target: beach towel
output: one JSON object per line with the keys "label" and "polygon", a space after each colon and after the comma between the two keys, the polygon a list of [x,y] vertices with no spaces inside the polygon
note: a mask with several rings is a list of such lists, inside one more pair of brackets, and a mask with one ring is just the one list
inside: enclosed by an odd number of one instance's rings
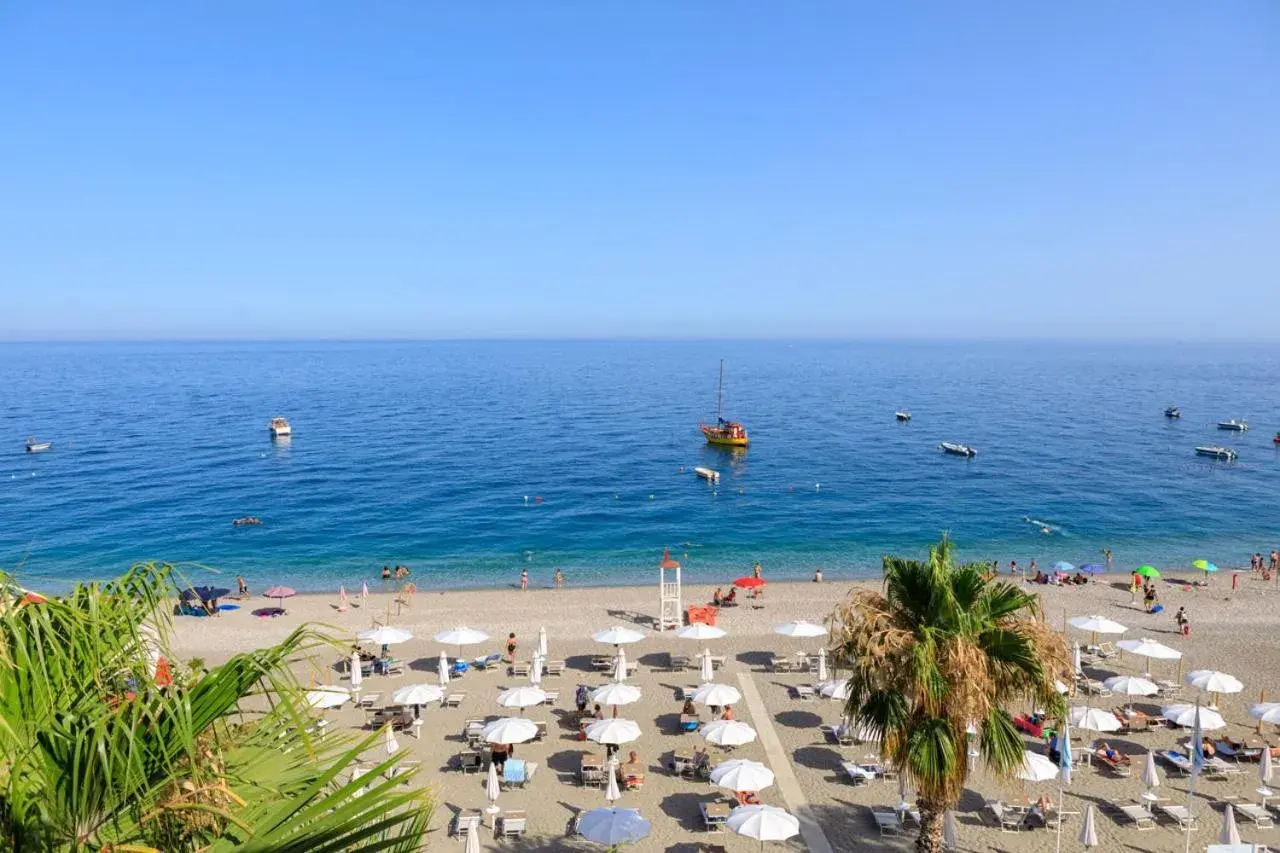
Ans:
{"label": "beach towel", "polygon": [[503,781],[507,783],[512,783],[519,784],[525,781],[526,768],[523,760],[509,758],[505,763],[503,771]]}

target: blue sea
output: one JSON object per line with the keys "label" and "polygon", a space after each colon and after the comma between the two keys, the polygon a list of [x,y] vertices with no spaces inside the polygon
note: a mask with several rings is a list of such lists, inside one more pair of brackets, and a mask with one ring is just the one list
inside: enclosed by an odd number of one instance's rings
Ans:
{"label": "blue sea", "polygon": [[[1117,571],[1143,561],[1174,569],[1202,556],[1227,567],[1280,543],[1280,452],[1271,441],[1280,424],[1280,347],[1031,343],[599,342],[423,342],[419,343],[198,343],[0,344],[0,564],[34,586],[57,587],[77,579],[111,576],[140,559],[195,563],[197,580],[244,574],[253,586],[281,582],[309,591],[376,582],[382,564],[406,563],[421,587],[476,587],[515,584],[523,567],[540,586],[561,566],[570,584],[650,583],[665,546],[694,579],[724,582],[761,561],[769,578],[806,578],[820,565],[828,578],[875,575],[883,553],[919,554],[945,530],[972,559],[1101,562],[1101,549],[1112,549]],[[725,414],[746,423],[752,447],[737,454],[705,446],[697,423],[714,418],[718,363],[726,359]],[[1194,446],[1221,443],[1239,450],[1235,464],[1198,458]],[[295,433],[288,443],[271,441],[266,422],[275,414],[289,417]],[[971,443],[979,455],[969,461],[939,452],[941,440]],[[27,454],[22,443],[31,433],[54,444],[48,453]],[[1216,420],[1249,418],[1247,434],[1219,432]],[[723,472],[718,488],[694,478],[700,464]],[[235,528],[231,521],[246,514],[262,517],[262,527]],[[1182,407],[1181,421],[1161,416],[1169,402]],[[905,425],[893,418],[902,406],[915,416]]]}

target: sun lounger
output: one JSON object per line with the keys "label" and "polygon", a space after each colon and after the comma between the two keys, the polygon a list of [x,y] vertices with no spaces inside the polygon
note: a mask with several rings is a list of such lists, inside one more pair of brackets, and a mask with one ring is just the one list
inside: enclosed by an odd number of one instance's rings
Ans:
{"label": "sun lounger", "polygon": [[566,665],[564,660],[555,660],[546,662],[543,675],[547,676],[556,677],[563,675]]}
{"label": "sun lounger", "polygon": [[1185,805],[1161,805],[1158,810],[1167,817],[1176,822],[1181,830],[1197,829],[1194,817]]}
{"label": "sun lounger", "polygon": [[786,672],[793,672],[799,669],[797,662],[789,658],[773,656],[770,660],[769,665],[769,669],[773,672],[777,673]]}
{"label": "sun lounger", "polygon": [[1013,722],[1015,728],[1032,736],[1038,738],[1043,737],[1044,733],[1044,728],[1042,723],[1033,721],[1027,714],[1020,714],[1014,717]]}
{"label": "sun lounger", "polygon": [[355,703],[357,707],[367,710],[371,709],[378,704],[381,699],[381,694],[376,693],[370,694],[363,694],[358,697]]}
{"label": "sun lounger", "polygon": [[1002,832],[1016,832],[1026,828],[1027,811],[1023,808],[1009,806],[998,800],[987,800],[984,805],[983,814],[992,824],[999,827]]}
{"label": "sun lounger", "polygon": [[1156,824],[1153,816],[1144,806],[1136,804],[1113,804],[1117,812],[1126,820],[1133,823],[1137,830],[1154,829]]}
{"label": "sun lounger", "polygon": [[510,674],[514,677],[528,677],[531,669],[531,664],[528,662],[516,662],[511,664],[510,669]]}
{"label": "sun lounger", "polygon": [[1094,652],[1097,657],[1103,659],[1109,659],[1118,656],[1119,651],[1115,645],[1109,640],[1098,645]]}
{"label": "sun lounger", "polygon": [[606,781],[603,759],[596,755],[584,754],[580,757],[579,780],[583,786],[589,785],[600,786]]}
{"label": "sun lounger", "polygon": [[535,732],[534,741],[540,741],[545,739],[548,731],[548,723],[545,721],[535,721]]}
{"label": "sun lounger", "polygon": [[850,781],[853,785],[864,784],[868,783],[876,779],[878,775],[878,768],[873,765],[869,766],[850,761],[840,763]]}
{"label": "sun lounger", "polygon": [[1163,750],[1156,753],[1158,757],[1180,773],[1180,775],[1187,776],[1191,774],[1193,767],[1191,760],[1184,754],[1171,750]]}
{"label": "sun lounger", "polygon": [[457,812],[452,821],[450,827],[450,836],[465,838],[469,829],[474,826],[478,831],[481,826],[481,813],[476,810],[466,810]]}
{"label": "sun lounger", "polygon": [[508,786],[524,787],[534,778],[538,765],[534,762],[527,762],[522,760],[509,758],[503,766],[502,784]]}
{"label": "sun lounger", "polygon": [[730,813],[730,808],[728,804],[720,801],[701,801],[699,807],[703,825],[705,830],[711,832],[719,832],[723,830]]}
{"label": "sun lounger", "polygon": [[856,742],[852,727],[842,727],[838,725],[829,725],[823,724],[820,728],[828,742],[842,747],[853,746]]}
{"label": "sun lounger", "polygon": [[901,817],[895,810],[881,807],[871,807],[871,814],[881,836],[887,833],[900,833],[903,829]]}
{"label": "sun lounger", "polygon": [[481,670],[487,670],[496,668],[501,664],[502,658],[501,653],[494,653],[489,655],[479,657],[473,660],[471,665],[474,669]]}
{"label": "sun lounger", "polygon": [[445,707],[459,707],[466,697],[466,692],[454,692],[446,695],[440,704]]}
{"label": "sun lounger", "polygon": [[1100,681],[1082,676],[1076,678],[1077,685],[1080,690],[1085,693],[1101,697],[1109,697],[1113,695],[1111,691]]}
{"label": "sun lounger", "polygon": [[1182,690],[1182,686],[1180,683],[1166,680],[1159,680],[1155,682],[1158,689],[1158,696],[1163,697],[1173,697],[1181,694]]}
{"label": "sun lounger", "polygon": [[816,696],[816,691],[812,686],[802,684],[800,685],[794,685],[792,689],[797,699],[804,700],[813,700]]}
{"label": "sun lounger", "polygon": [[479,752],[472,750],[464,750],[458,754],[457,759],[458,767],[464,774],[470,772],[477,772],[483,769],[484,764],[483,757]]}
{"label": "sun lounger", "polygon": [[1149,731],[1151,724],[1150,718],[1146,715],[1139,712],[1127,713],[1124,708],[1117,708],[1112,711],[1122,724],[1121,732],[1132,734]]}
{"label": "sun lounger", "polygon": [[681,654],[669,654],[667,658],[667,671],[681,671],[689,668],[691,664],[691,659],[689,655]]}
{"label": "sun lounger", "polygon": [[608,671],[614,668],[614,657],[607,655],[592,655],[590,661],[591,668],[596,671]]}
{"label": "sun lounger", "polygon": [[1093,761],[1100,765],[1104,766],[1116,775],[1123,777],[1129,777],[1131,773],[1130,761],[1127,756],[1121,755],[1117,753],[1114,757],[1108,757],[1103,750],[1094,750],[1093,757]]}
{"label": "sun lounger", "polygon": [[1274,822],[1267,810],[1257,803],[1247,802],[1232,802],[1233,808],[1237,814],[1251,821],[1259,828],[1270,828],[1274,827]]}
{"label": "sun lounger", "polygon": [[402,784],[407,785],[413,776],[417,774],[421,769],[421,761],[412,760],[410,761],[402,761],[390,768],[387,775],[388,779],[395,780]]}
{"label": "sun lounger", "polygon": [[514,810],[498,816],[494,837],[504,839],[523,836],[527,830],[527,813],[522,810]]}

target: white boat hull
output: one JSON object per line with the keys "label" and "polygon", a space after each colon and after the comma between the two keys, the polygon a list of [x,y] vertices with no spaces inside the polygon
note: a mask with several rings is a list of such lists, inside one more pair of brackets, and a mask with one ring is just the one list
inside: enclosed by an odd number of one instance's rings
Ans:
{"label": "white boat hull", "polygon": [[701,467],[696,467],[693,472],[700,478],[713,483],[717,483],[720,478],[720,473],[712,469]]}

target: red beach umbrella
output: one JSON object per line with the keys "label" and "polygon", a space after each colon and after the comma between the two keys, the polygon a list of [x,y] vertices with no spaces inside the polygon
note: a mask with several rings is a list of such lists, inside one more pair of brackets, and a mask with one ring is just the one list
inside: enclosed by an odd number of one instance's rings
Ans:
{"label": "red beach umbrella", "polygon": [[733,581],[734,586],[742,588],[756,588],[766,586],[766,581],[762,578],[750,577],[741,577]]}

